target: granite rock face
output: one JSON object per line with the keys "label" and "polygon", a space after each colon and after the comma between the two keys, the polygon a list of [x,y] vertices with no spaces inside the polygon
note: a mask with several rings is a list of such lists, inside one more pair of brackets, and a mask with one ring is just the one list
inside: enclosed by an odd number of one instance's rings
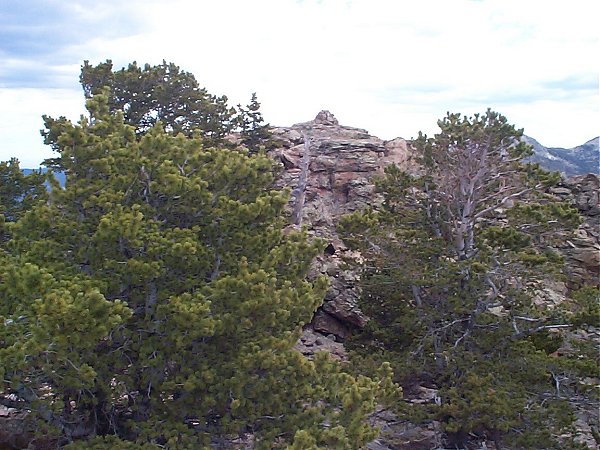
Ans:
{"label": "granite rock face", "polygon": [[274,136],[283,144],[274,154],[286,168],[279,184],[292,189],[292,205],[296,201],[299,194],[297,190],[303,174],[306,178],[306,184],[303,189],[306,197],[299,223],[306,225],[317,235],[329,240],[336,240],[335,223],[340,216],[364,207],[373,201],[374,195],[373,176],[382,174],[385,166],[391,163],[403,165],[409,160],[409,152],[406,143],[403,139],[384,141],[369,134],[366,130],[339,125],[337,120],[329,111],[321,111],[314,120],[289,127],[277,127],[273,129]]}
{"label": "granite rock face", "polygon": [[[402,138],[385,141],[369,134],[366,130],[341,125],[329,111],[321,111],[314,120],[287,127],[274,128],[273,133],[282,145],[271,153],[282,165],[283,171],[277,187],[288,187],[292,192],[289,206],[296,229],[305,226],[311,235],[325,240],[327,245],[324,254],[315,259],[310,277],[327,276],[330,281],[330,287],[321,306],[305,329],[296,347],[303,354],[310,358],[318,351],[326,351],[338,360],[347,361],[343,341],[355,328],[365,327],[368,319],[358,306],[359,292],[359,275],[342,264],[345,259],[359,259],[360,255],[349,250],[337,235],[336,226],[341,216],[377,204],[382,200],[375,192],[374,180],[390,164],[396,164],[410,173],[419,174],[419,167],[411,158],[410,145]],[[595,173],[563,180],[559,186],[550,189],[548,194],[558,199],[566,201],[577,208],[585,219],[574,236],[566,235],[559,249],[567,259],[568,281],[546,280],[533,301],[540,306],[552,308],[567,300],[569,289],[576,289],[584,284],[598,284],[600,273],[600,228],[599,177]],[[379,409],[370,417],[370,422],[381,429],[381,435],[367,446],[370,450],[421,449],[442,448],[443,435],[439,422],[417,425],[397,417],[389,411]],[[597,421],[597,414],[575,403],[577,418],[576,429],[581,442],[592,443],[594,439],[588,425]],[[405,392],[406,404],[436,402],[437,391],[418,385],[413,392]],[[482,443],[482,448],[492,448],[493,443]]]}
{"label": "granite rock face", "polygon": [[324,303],[315,316],[313,323],[314,329],[325,334],[331,334],[343,339],[351,327],[363,327],[368,319],[357,306],[359,295],[357,286],[358,278],[354,272],[341,269],[341,258],[352,256],[337,234],[336,226],[340,217],[380,201],[375,193],[374,178],[383,174],[384,167],[394,162],[408,170],[413,166],[410,160],[410,151],[405,140],[398,138],[388,142],[371,135],[365,130],[341,125],[330,111],[321,111],[314,120],[285,127],[275,127],[272,134],[282,144],[272,155],[282,163],[283,172],[277,187],[287,187],[292,190],[290,206],[295,227],[306,226],[311,234],[327,241],[327,248],[324,255],[316,260],[312,276],[327,275],[331,282]]}

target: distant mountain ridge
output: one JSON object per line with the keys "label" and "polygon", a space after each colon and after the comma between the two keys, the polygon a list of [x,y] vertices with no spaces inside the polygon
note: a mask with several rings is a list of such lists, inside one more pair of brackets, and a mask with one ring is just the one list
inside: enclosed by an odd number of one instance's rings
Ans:
{"label": "distant mountain ridge", "polygon": [[554,147],[545,147],[533,138],[524,135],[524,141],[533,146],[535,154],[529,160],[539,163],[544,168],[551,171],[559,171],[569,177],[591,173],[599,174],[599,137],[596,137],[583,144],[570,149]]}

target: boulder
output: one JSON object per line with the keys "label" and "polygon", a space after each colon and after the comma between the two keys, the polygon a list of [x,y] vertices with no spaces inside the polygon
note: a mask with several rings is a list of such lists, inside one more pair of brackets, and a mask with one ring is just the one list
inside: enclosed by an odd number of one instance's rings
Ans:
{"label": "boulder", "polygon": [[314,121],[317,123],[324,125],[336,126],[340,125],[338,121],[332,113],[326,110],[321,110],[317,115]]}
{"label": "boulder", "polygon": [[347,354],[343,344],[331,338],[334,335],[325,336],[315,331],[311,324],[304,329],[299,340],[295,346],[295,349],[311,360],[316,353],[322,351],[326,352],[334,359],[340,361],[347,361]]}
{"label": "boulder", "polygon": [[370,421],[371,425],[380,428],[380,434],[378,438],[368,444],[366,449],[373,450],[419,450],[442,449],[442,430],[439,422],[433,421],[429,423],[418,425],[413,424],[406,420],[401,420],[394,414],[390,411],[385,409],[379,409],[371,416]]}

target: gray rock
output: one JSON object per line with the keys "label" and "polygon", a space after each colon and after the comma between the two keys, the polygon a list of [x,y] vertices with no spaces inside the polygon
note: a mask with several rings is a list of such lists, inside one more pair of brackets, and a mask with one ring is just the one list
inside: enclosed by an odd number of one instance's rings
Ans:
{"label": "gray rock", "polygon": [[350,333],[349,327],[338,319],[322,310],[323,309],[319,309],[313,318],[312,323],[314,330],[327,335],[331,335],[337,338],[345,339]]}
{"label": "gray rock", "polygon": [[332,113],[326,110],[321,110],[317,115],[315,119],[314,118],[315,123],[326,125],[331,125],[335,126],[340,125],[338,121]]}
{"label": "gray rock", "polygon": [[[409,171],[411,167],[409,146],[403,139],[399,138],[386,142],[370,134],[365,130],[341,125],[330,111],[321,111],[314,120],[287,127],[274,128],[273,133],[281,142],[281,147],[272,153],[280,160],[284,169],[277,186],[290,188],[293,192],[290,207],[301,195],[299,185],[302,174],[306,181],[299,221],[313,236],[325,239],[341,250],[334,255],[317,260],[311,274],[312,279],[319,273],[330,277],[330,287],[320,313],[316,315],[313,325],[317,330],[343,338],[351,327],[363,327],[369,319],[358,308],[358,274],[340,270],[341,257],[347,256],[336,229],[338,218],[376,203],[381,199],[376,195],[373,178],[382,174],[385,166],[392,163],[398,164]],[[308,169],[302,169],[301,161],[305,152],[305,136],[309,143],[309,160]]]}

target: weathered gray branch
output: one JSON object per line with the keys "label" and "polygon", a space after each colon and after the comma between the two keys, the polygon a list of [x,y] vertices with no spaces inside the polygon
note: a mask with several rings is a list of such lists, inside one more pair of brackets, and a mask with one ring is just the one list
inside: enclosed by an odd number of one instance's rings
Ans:
{"label": "weathered gray branch", "polygon": [[297,225],[301,225],[302,219],[302,211],[304,206],[310,161],[310,141],[306,134],[303,132],[304,144],[304,149],[300,165],[300,174],[298,184],[292,193],[295,198],[292,214],[292,222]]}

